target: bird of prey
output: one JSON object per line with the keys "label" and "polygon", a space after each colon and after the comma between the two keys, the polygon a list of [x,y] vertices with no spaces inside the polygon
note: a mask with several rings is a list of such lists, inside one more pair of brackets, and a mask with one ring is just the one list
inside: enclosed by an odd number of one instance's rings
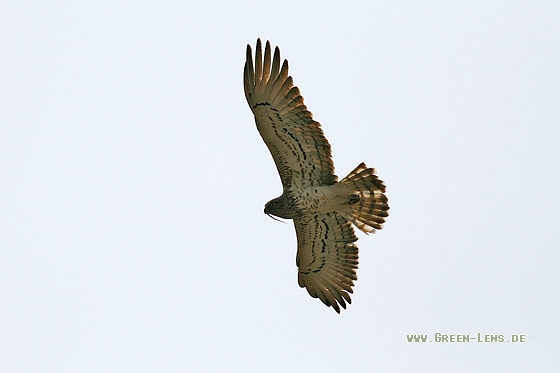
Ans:
{"label": "bird of prey", "polygon": [[340,313],[340,306],[346,309],[346,302],[350,304],[358,263],[358,249],[352,224],[366,233],[373,233],[381,228],[387,217],[389,208],[384,184],[376,175],[376,170],[361,163],[340,182],[335,174],[330,145],[324,135],[320,125],[308,110],[298,88],[293,85],[292,77],[288,75],[288,63],[285,59],[281,65],[279,47],[275,48],[273,57],[268,40],[263,53],[260,39],[257,39],[254,64],[251,46],[247,44],[246,59],[244,67],[244,90],[247,101],[254,115],[257,128],[269,150],[277,167],[283,187],[282,195],[266,203],[264,210],[265,214],[287,219],[293,219],[297,238],[296,264],[298,268],[298,282],[300,287],[305,287],[310,295]]}

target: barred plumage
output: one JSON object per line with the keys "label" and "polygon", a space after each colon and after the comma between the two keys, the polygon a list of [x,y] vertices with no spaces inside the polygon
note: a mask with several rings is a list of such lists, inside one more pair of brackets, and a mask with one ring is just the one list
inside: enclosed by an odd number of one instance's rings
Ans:
{"label": "barred plumage", "polygon": [[351,223],[368,234],[381,229],[389,210],[384,183],[375,175],[375,170],[361,163],[347,176],[339,182],[334,170],[330,146],[318,122],[314,121],[312,114],[307,108],[298,88],[294,86],[292,77],[288,75],[288,63],[286,59],[280,65],[280,52],[277,46],[272,57],[270,44],[267,40],[263,55],[261,42],[258,38],[254,66],[251,47],[247,46],[247,57],[244,69],[244,88],[247,101],[255,117],[257,128],[271,153],[280,175],[284,190],[281,196],[270,201],[264,206],[266,214],[294,220],[298,244],[296,260],[299,286],[306,288],[309,294],[340,313],[340,307],[346,308],[346,303],[350,303],[358,264],[358,248],[355,244],[356,239]]}

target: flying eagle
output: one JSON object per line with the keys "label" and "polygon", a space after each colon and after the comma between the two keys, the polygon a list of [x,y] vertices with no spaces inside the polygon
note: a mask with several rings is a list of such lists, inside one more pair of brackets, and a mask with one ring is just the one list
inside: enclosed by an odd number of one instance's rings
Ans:
{"label": "flying eagle", "polygon": [[340,306],[346,309],[346,302],[350,303],[358,264],[358,249],[352,224],[366,233],[372,233],[381,228],[387,217],[389,208],[384,184],[376,175],[375,168],[369,168],[362,162],[347,176],[339,181],[335,174],[330,145],[324,135],[320,125],[308,110],[298,88],[293,85],[292,77],[288,75],[288,63],[286,59],[280,65],[280,51],[276,46],[272,59],[270,43],[266,42],[263,59],[261,42],[258,38],[256,48],[255,61],[253,65],[251,45],[247,45],[246,60],[244,68],[244,88],[247,101],[254,115],[257,128],[270,151],[278,170],[283,187],[282,195],[266,203],[264,210],[265,214],[287,219],[293,219],[298,243],[296,262],[298,269],[298,282],[300,287],[305,287],[310,295],[340,313]]}

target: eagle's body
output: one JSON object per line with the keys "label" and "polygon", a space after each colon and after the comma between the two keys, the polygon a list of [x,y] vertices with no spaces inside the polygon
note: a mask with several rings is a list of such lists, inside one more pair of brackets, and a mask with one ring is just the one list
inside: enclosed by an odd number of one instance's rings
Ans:
{"label": "eagle's body", "polygon": [[283,194],[265,205],[265,213],[288,219],[296,219],[311,213],[327,213],[332,211],[344,204],[350,204],[352,195],[348,195],[348,193],[336,183],[332,185],[324,186],[299,188],[297,187],[292,187],[285,189]]}
{"label": "eagle's body", "polygon": [[339,306],[346,307],[345,301],[349,303],[358,263],[358,248],[353,242],[357,241],[351,223],[368,234],[381,229],[389,210],[383,182],[378,179],[373,168],[367,168],[363,162],[340,182],[335,174],[330,145],[323,134],[319,123],[314,121],[292,79],[288,74],[288,65],[286,59],[280,68],[280,54],[277,46],[272,61],[270,45],[267,41],[263,60],[260,38],[257,42],[255,63],[253,67],[251,46],[247,46],[247,59],[244,70],[244,83],[246,98],[255,116],[257,128],[273,157],[283,183],[283,194],[265,204],[265,213],[294,221],[298,243],[296,262],[299,269],[298,276],[299,285],[306,288],[311,296],[320,298],[325,304],[340,312]]}

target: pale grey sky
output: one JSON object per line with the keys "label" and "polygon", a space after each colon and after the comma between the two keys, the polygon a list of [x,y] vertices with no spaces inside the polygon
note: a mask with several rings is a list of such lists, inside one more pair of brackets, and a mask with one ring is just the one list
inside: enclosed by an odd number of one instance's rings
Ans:
{"label": "pale grey sky", "polygon": [[[0,372],[285,372],[314,371],[393,372],[497,372],[558,371],[560,232],[560,5],[557,1],[343,2],[129,2],[14,2],[0,6]],[[295,262],[296,242],[292,223],[281,224],[263,215],[264,203],[282,192],[275,166],[258,133],[243,94],[242,72],[247,42],[254,46],[257,36],[279,46],[307,103],[332,145],[337,174],[342,177],[364,160],[387,184],[391,214],[383,230],[369,237],[359,233],[360,265],[352,306],[338,315],[298,287]],[[408,343],[407,334],[427,334],[430,341],[438,334],[524,334],[526,343]]]}

